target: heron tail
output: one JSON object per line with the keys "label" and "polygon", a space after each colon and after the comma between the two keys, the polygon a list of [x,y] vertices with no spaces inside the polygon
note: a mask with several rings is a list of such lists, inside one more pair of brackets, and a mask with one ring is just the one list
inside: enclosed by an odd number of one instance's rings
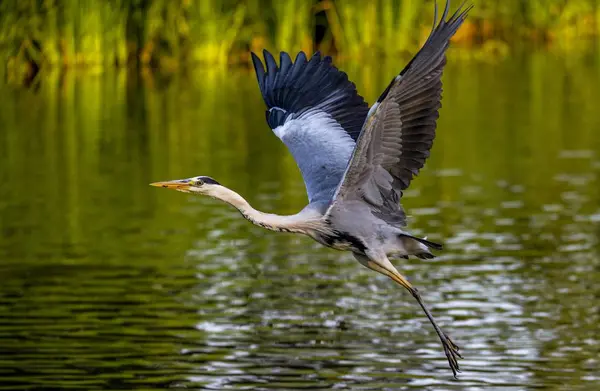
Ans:
{"label": "heron tail", "polygon": [[419,238],[411,235],[405,234],[401,234],[398,236],[402,237],[406,237],[417,241],[423,244],[429,248],[436,250],[441,250],[443,249],[443,245],[438,243],[432,242],[425,239]]}

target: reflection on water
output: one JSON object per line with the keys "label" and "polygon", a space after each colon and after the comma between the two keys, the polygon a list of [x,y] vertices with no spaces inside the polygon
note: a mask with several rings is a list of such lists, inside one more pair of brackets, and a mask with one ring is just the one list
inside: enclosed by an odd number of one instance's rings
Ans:
{"label": "reflection on water", "polygon": [[[404,197],[413,232],[447,244],[442,256],[430,261],[410,260],[397,265],[422,291],[444,328],[461,346],[465,357],[459,383],[453,380],[435,334],[411,297],[384,278],[362,268],[349,255],[320,247],[307,238],[263,231],[241,219],[237,212],[214,201],[148,187],[152,181],[208,174],[246,196],[258,209],[289,214],[302,208],[307,199],[295,163],[264,123],[264,108],[252,73],[236,69],[225,74],[199,70],[168,79],[140,80],[124,73],[47,77],[37,92],[0,88],[0,231],[0,389],[69,388],[89,389],[185,387],[203,389],[264,389],[591,390],[599,387],[600,212],[600,124],[597,58],[566,59],[535,53],[493,64],[451,59],[445,77],[444,106],[432,159]],[[403,62],[343,65],[371,103]]]}

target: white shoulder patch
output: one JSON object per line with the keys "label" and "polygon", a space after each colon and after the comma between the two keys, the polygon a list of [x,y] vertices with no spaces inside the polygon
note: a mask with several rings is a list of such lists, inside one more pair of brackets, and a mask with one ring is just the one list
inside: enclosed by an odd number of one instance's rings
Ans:
{"label": "white shoulder patch", "polygon": [[369,110],[367,116],[367,118],[370,118],[375,112],[380,103],[379,102],[375,102],[371,108]]}
{"label": "white shoulder patch", "polygon": [[317,109],[307,111],[297,118],[289,117],[283,125],[276,127],[273,131],[277,137],[283,140],[285,138],[292,138],[296,140],[304,138],[310,138],[342,147],[345,150],[353,151],[355,143],[349,134],[342,128],[340,124],[336,121],[327,113]]}

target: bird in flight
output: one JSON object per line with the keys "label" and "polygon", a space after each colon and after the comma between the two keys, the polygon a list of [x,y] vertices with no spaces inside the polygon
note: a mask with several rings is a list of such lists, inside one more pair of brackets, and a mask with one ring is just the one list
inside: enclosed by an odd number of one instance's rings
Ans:
{"label": "bird in flight", "polygon": [[150,184],[187,193],[207,195],[230,204],[239,210],[244,217],[253,223],[269,230],[304,234],[328,247],[351,252],[363,266],[387,276],[410,292],[425,313],[437,333],[454,376],[459,372],[458,358],[462,358],[457,345],[442,330],[423,301],[419,292],[390,262],[390,258],[406,258],[410,255],[425,258],[434,257],[430,249],[441,250],[441,245],[413,236],[406,231],[406,215],[400,203],[403,192],[424,165],[433,143],[442,93],[441,77],[446,60],[445,54],[449,41],[464,21],[471,7],[460,7],[450,18],[448,0],[439,23],[435,6],[433,28],[426,42],[400,73],[390,83],[373,106],[369,107],[345,73],[332,66],[332,58],[315,53],[310,59],[301,51],[293,62],[287,53],[281,52],[279,66],[268,51],[264,51],[264,63],[252,52],[252,59],[261,93],[267,106],[266,121],[275,134],[287,147],[293,156],[302,174],[309,202],[298,214],[279,215],[257,211],[242,196],[206,175]]}

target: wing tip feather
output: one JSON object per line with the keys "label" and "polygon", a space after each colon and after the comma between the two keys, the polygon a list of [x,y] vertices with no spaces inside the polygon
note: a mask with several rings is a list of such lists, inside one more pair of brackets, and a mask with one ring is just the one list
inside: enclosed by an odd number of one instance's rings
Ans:
{"label": "wing tip feather", "polygon": [[[361,96],[357,93],[355,84],[348,80],[347,74],[335,67],[331,56],[323,56],[319,50],[308,56],[302,51],[298,52],[293,63],[289,54],[283,51],[279,53],[279,67],[274,57],[268,50],[263,49],[264,64],[256,54],[252,52],[252,59],[263,99],[269,108],[278,107],[285,110],[290,115],[299,115],[315,107],[327,112],[349,133],[353,140],[357,139],[368,110],[368,105]],[[270,126],[280,125],[278,116],[277,121],[268,121]]]}
{"label": "wing tip feather", "polygon": [[265,73],[265,69],[261,60],[254,52],[251,52],[251,57],[256,76],[260,87],[261,86],[262,86],[264,78]]}

